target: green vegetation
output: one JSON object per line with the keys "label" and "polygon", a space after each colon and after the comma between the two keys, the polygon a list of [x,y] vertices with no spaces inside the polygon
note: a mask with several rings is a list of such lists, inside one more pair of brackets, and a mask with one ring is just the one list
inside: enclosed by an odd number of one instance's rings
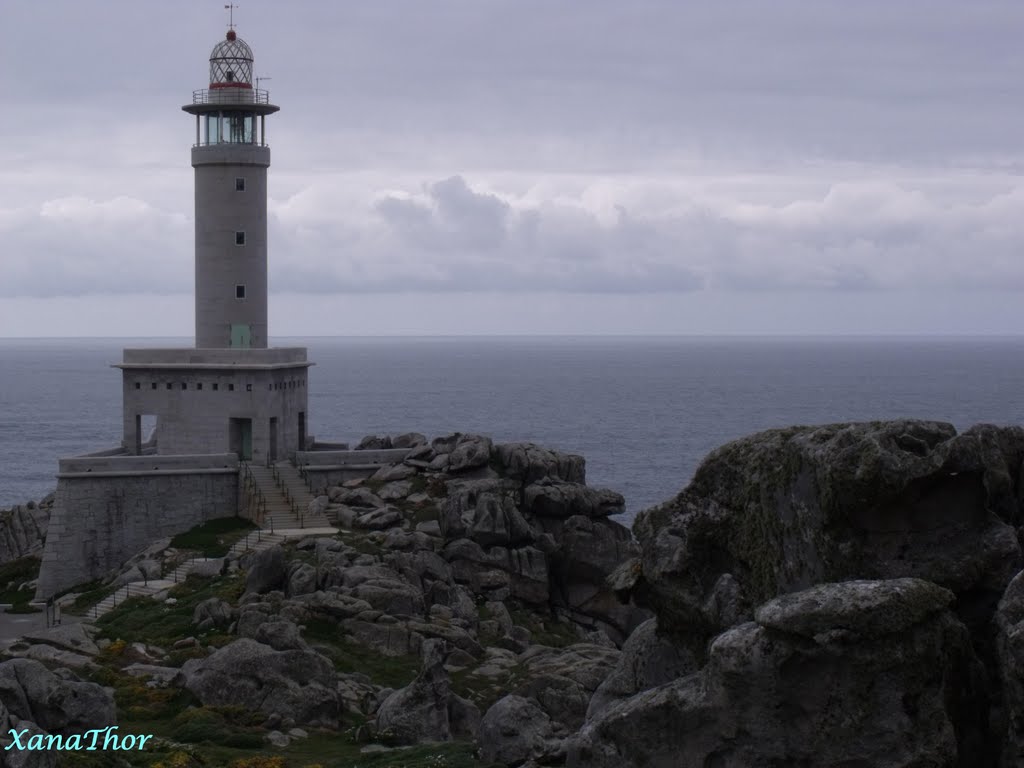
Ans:
{"label": "green vegetation", "polygon": [[34,580],[38,577],[41,562],[39,558],[32,556],[28,556],[0,565],[0,603],[9,604],[13,606],[8,613],[28,613],[37,611],[27,604],[34,598],[34,589],[20,588],[23,583]]}
{"label": "green vegetation", "polygon": [[527,668],[520,663],[509,669],[506,674],[495,677],[487,677],[474,674],[475,668],[470,668],[455,672],[450,675],[451,690],[460,696],[474,703],[483,713],[500,699],[508,694],[517,692],[528,676]]}
{"label": "green vegetation", "polygon": [[407,515],[414,524],[435,520],[439,520],[440,516],[440,512],[437,506],[433,504],[428,504],[413,507],[412,511]]}
{"label": "green vegetation", "polygon": [[[361,744],[353,742],[347,734],[313,733],[308,738],[297,739],[282,750],[263,745],[234,746],[210,740],[197,744],[175,742],[167,736],[155,742],[155,747],[138,754],[120,753],[117,757],[83,753],[59,757],[58,768],[113,768],[117,766],[130,766],[134,768],[501,768],[475,758],[474,745],[467,743],[431,744],[379,753],[360,754]],[[197,720],[212,722],[216,720],[208,711],[198,710]]]}
{"label": "green vegetation", "polygon": [[234,543],[256,527],[252,522],[240,517],[226,517],[211,520],[171,539],[171,546],[178,549],[197,551],[205,557],[223,557]]}
{"label": "green vegetation", "polygon": [[510,614],[514,624],[527,628],[531,633],[531,643],[556,648],[563,648],[580,642],[580,637],[569,623],[560,621],[552,615],[546,622],[535,612],[521,608],[510,608]]}
{"label": "green vegetation", "polygon": [[71,605],[67,606],[64,610],[68,613],[78,615],[83,615],[91,608],[116,590],[115,586],[104,586],[103,580],[94,580],[75,588],[81,591]]}
{"label": "green vegetation", "polygon": [[122,673],[116,666],[119,656],[123,653],[126,643],[114,643],[100,658],[100,662],[108,662],[105,666],[83,673],[85,679],[113,689],[119,717],[126,730],[135,731],[134,723],[142,722],[149,723],[155,720],[170,720],[195,702],[188,690],[173,687],[163,688],[151,688],[146,685],[145,678],[136,677]]}
{"label": "green vegetation", "polygon": [[176,603],[169,605],[144,597],[130,598],[113,610],[100,618],[97,623],[103,635],[111,639],[118,639],[128,642],[146,642],[168,647],[178,640],[195,633],[192,623],[192,617],[195,607],[201,602],[211,597],[218,597],[235,604],[244,590],[244,579],[239,575],[224,578],[206,579],[190,575],[185,582],[170,591],[170,596],[176,598]]}
{"label": "green vegetation", "polygon": [[332,661],[339,672],[366,674],[378,685],[395,688],[403,687],[414,679],[420,668],[420,660],[414,655],[391,657],[381,655],[378,651],[354,642],[342,635],[340,629],[334,622],[324,619],[315,619],[306,623],[303,637],[321,653]]}

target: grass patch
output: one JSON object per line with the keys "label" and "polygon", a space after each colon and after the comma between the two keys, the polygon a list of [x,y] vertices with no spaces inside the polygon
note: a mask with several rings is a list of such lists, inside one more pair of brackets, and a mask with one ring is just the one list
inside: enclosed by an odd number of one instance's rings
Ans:
{"label": "grass patch", "polygon": [[537,644],[557,648],[563,648],[581,642],[580,637],[569,623],[559,621],[553,616],[546,621],[542,620],[536,613],[518,608],[509,610],[514,624],[527,628],[531,633],[531,644]]}
{"label": "grass patch", "polygon": [[306,641],[317,646],[317,649],[332,661],[339,672],[365,674],[377,685],[395,688],[403,687],[412,681],[420,669],[421,663],[418,657],[411,655],[394,657],[384,656],[375,650],[357,643],[342,635],[340,628],[334,622],[324,619],[314,619],[306,622],[303,637]]}
{"label": "grass patch", "polygon": [[[360,754],[362,744],[353,743],[346,735],[318,732],[305,739],[297,739],[284,749],[270,747],[266,742],[248,747],[234,747],[210,741],[177,745],[156,742],[155,747],[137,755],[126,753],[117,756],[79,753],[74,762],[58,762],[59,768],[111,768],[129,765],[133,768],[248,768],[384,768],[502,768],[497,764],[485,763],[476,758],[474,745],[463,742],[428,745],[373,754]],[[227,738],[239,738],[244,729],[229,727],[234,733]],[[86,759],[78,763],[78,756]]]}
{"label": "grass patch", "polygon": [[458,695],[474,703],[483,713],[501,698],[516,691],[530,677],[526,665],[517,664],[509,669],[508,673],[497,677],[474,676],[475,666],[455,672],[450,675],[451,690]]}
{"label": "grass patch", "polygon": [[81,591],[72,603],[64,608],[67,613],[77,615],[84,615],[92,607],[114,592],[118,588],[111,585],[105,586],[102,580],[97,579],[78,587]]}
{"label": "grass patch", "polygon": [[380,555],[383,549],[367,537],[366,535],[353,533],[345,538],[345,544],[351,547],[361,554]]}
{"label": "grass patch", "polygon": [[177,714],[170,724],[169,735],[172,740],[179,742],[198,744],[204,743],[239,749],[258,749],[264,745],[263,732],[258,727],[265,719],[264,715],[237,707],[200,707],[187,709]]}
{"label": "grass patch", "polygon": [[414,524],[430,521],[439,521],[440,517],[440,510],[436,504],[429,503],[424,505],[415,507],[408,515]]}
{"label": "grass patch", "polygon": [[8,613],[24,613],[37,612],[36,608],[31,608],[28,604],[34,597],[34,590],[29,588],[19,588],[21,584],[36,579],[39,573],[41,561],[38,557],[28,556],[11,561],[0,566],[0,603],[12,604],[12,608],[8,609]]}
{"label": "grass patch", "polygon": [[244,580],[240,575],[224,578],[206,579],[190,575],[184,583],[172,589],[169,594],[178,601],[172,605],[158,602],[148,597],[130,598],[96,622],[105,637],[132,642],[144,642],[166,647],[187,636],[197,634],[192,624],[192,617],[195,607],[201,602],[211,597],[218,597],[234,604],[244,591]]}
{"label": "grass patch", "polygon": [[207,557],[224,557],[232,545],[250,531],[257,528],[252,522],[240,517],[234,516],[210,520],[172,538],[170,546],[179,549],[197,551]]}

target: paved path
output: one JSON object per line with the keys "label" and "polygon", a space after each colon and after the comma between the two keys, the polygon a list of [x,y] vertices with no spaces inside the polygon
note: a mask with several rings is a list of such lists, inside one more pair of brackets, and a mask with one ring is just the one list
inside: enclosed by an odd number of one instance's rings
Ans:
{"label": "paved path", "polygon": [[[0,649],[27,633],[46,629],[46,614],[44,610],[38,613],[26,614],[16,614],[0,613]],[[62,624],[78,623],[83,618],[64,613],[61,617]]]}

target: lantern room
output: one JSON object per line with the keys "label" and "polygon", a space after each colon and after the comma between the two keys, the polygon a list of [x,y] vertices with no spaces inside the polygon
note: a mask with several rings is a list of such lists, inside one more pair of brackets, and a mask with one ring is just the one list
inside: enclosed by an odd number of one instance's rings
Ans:
{"label": "lantern room", "polygon": [[209,60],[209,88],[193,91],[193,104],[184,106],[184,110],[196,116],[195,146],[200,147],[215,145],[253,145],[266,146],[265,117],[279,108],[269,103],[269,93],[253,87],[253,56],[251,47],[231,29],[226,33],[226,38],[213,47]]}
{"label": "lantern room", "polygon": [[217,44],[213,49],[210,56],[210,89],[231,88],[252,88],[252,79],[253,57],[250,47],[236,35],[235,31],[232,29],[227,32],[225,40]]}

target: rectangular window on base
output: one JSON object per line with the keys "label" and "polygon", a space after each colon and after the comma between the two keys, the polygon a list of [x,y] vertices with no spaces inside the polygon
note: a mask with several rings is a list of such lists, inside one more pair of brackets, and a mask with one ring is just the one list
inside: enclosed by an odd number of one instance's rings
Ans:
{"label": "rectangular window on base", "polygon": [[239,192],[245,191],[245,177],[235,177],[235,190]]}
{"label": "rectangular window on base", "polygon": [[245,246],[245,231],[235,231],[235,242],[236,246]]}
{"label": "rectangular window on base", "polygon": [[236,285],[235,289],[235,293],[236,299],[246,299],[246,289],[245,285]]}

